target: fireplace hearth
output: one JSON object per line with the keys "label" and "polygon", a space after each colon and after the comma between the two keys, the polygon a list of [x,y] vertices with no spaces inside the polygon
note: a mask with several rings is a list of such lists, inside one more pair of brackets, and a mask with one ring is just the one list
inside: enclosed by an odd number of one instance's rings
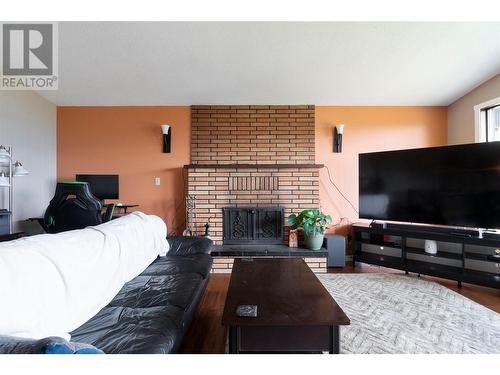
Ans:
{"label": "fireplace hearth", "polygon": [[284,209],[279,207],[229,207],[223,209],[223,243],[229,245],[245,245],[283,244],[284,239]]}

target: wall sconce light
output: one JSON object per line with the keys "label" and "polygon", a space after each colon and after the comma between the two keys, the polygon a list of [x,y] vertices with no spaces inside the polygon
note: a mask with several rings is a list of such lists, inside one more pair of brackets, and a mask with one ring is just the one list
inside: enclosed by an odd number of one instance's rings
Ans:
{"label": "wall sconce light", "polygon": [[342,138],[345,124],[339,124],[335,126],[334,131],[334,152],[339,153],[343,152],[342,151]]}
{"label": "wall sconce light", "polygon": [[164,124],[165,125],[161,125],[161,127],[163,135],[163,153],[170,153],[171,151],[171,135],[172,131],[170,125]]}

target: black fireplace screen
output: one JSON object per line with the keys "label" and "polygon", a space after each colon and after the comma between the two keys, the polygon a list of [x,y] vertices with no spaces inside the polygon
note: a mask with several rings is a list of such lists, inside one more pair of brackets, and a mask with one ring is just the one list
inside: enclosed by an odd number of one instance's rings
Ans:
{"label": "black fireplace screen", "polygon": [[223,240],[224,244],[282,244],[283,240],[284,212],[283,208],[275,207],[239,208],[223,208],[223,227],[224,233]]}

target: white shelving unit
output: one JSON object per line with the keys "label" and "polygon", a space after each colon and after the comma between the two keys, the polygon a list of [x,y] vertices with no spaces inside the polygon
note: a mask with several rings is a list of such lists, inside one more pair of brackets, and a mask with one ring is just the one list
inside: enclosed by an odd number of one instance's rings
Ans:
{"label": "white shelving unit", "polygon": [[0,194],[5,194],[5,189],[7,189],[8,198],[6,207],[0,207],[0,216],[8,215],[9,225],[9,234],[13,233],[13,189],[14,177],[26,175],[30,173],[17,161],[13,163],[13,151],[12,147],[0,145]]}

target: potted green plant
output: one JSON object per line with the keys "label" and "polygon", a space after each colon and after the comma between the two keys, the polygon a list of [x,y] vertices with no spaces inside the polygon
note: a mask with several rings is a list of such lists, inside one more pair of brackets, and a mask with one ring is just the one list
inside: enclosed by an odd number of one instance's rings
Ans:
{"label": "potted green plant", "polygon": [[332,220],[330,215],[327,215],[321,212],[317,209],[306,209],[299,213],[298,215],[294,214],[289,215],[286,222],[290,225],[290,229],[293,230],[298,228],[302,228],[304,235],[304,242],[306,247],[312,250],[320,250],[323,244],[324,232],[327,224],[331,224]]}

